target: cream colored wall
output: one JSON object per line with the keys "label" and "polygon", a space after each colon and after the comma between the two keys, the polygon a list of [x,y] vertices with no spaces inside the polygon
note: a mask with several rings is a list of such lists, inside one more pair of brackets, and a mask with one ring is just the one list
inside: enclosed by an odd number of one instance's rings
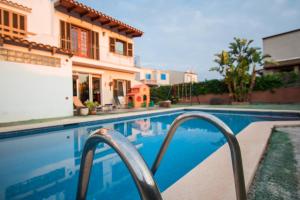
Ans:
{"label": "cream colored wall", "polygon": [[[72,17],[69,16],[57,11],[55,11],[55,21],[54,19],[55,27],[55,32],[57,36],[58,42],[57,40],[57,45],[59,45],[59,40],[60,36],[59,35],[60,31],[59,26],[59,21],[62,20],[87,29],[95,31],[99,33],[99,41],[100,55],[100,59],[101,60],[97,61],[99,65],[103,65],[104,66],[109,65],[113,65],[130,67],[134,67],[134,60],[133,56],[131,57],[122,55],[115,53],[110,52],[109,49],[109,37],[113,37],[131,43],[133,43],[133,47],[134,47],[134,43],[133,39],[124,36],[111,31],[92,24],[86,22],[76,18]],[[83,62],[87,59],[75,56],[76,59]]]}
{"label": "cream colored wall", "polygon": [[185,73],[184,76],[184,81],[185,83],[194,82],[198,82],[198,75],[193,73]]}
{"label": "cream colored wall", "polygon": [[131,86],[137,85],[141,83],[140,82],[136,82],[134,79],[135,74],[133,73],[120,72],[107,70],[102,70],[95,68],[90,68],[77,66],[73,66],[73,73],[79,72],[80,73],[85,73],[99,75],[101,76],[101,104],[103,105],[113,103],[113,86],[110,87],[109,84],[111,82],[115,79],[127,80],[131,81]]}
{"label": "cream colored wall", "polygon": [[[155,71],[157,83],[160,85],[169,85],[170,83],[170,76],[169,72],[161,70],[157,70]],[[166,74],[166,80],[161,80],[161,74]]]}
{"label": "cream colored wall", "polygon": [[[146,80],[146,74],[151,74],[151,80],[155,80],[156,81],[158,85],[169,85],[170,83],[170,75],[168,71],[162,70],[153,69],[147,68],[138,68],[139,70],[137,78],[137,80]],[[166,74],[166,80],[161,80],[161,74]]]}
{"label": "cream colored wall", "polygon": [[[133,49],[134,47],[134,42],[132,38],[129,38],[119,34],[84,21],[67,15],[61,12],[57,11],[54,7],[54,1],[48,0],[14,0],[12,1],[33,9],[31,12],[27,12],[16,9],[8,8],[24,14],[27,16],[27,30],[35,35],[29,35],[27,39],[33,41],[56,46],[60,47],[60,19],[68,22],[90,30],[96,31],[99,33],[100,61],[97,61],[99,65],[106,66],[106,65],[111,66],[111,65],[118,66],[130,67],[134,67],[134,57],[125,56],[114,53],[109,52],[109,37],[114,37],[133,44]],[[84,62],[86,60],[80,57],[75,58]],[[134,54],[134,48],[132,53]]]}
{"label": "cream colored wall", "polygon": [[264,39],[263,40],[263,50],[264,54],[268,54],[272,56],[272,59],[276,60],[276,61],[293,59],[298,58],[300,57],[300,30],[295,32],[294,32],[277,36]]}
{"label": "cream colored wall", "polygon": [[[136,67],[134,67],[134,58],[109,52],[109,37],[113,37],[132,43],[134,48],[134,42],[133,39],[129,38],[111,31],[67,15],[55,10],[54,5],[55,1],[49,0],[14,0],[12,1],[31,8],[31,12],[27,12],[16,9],[9,8],[9,9],[27,15],[27,31],[35,34],[30,35],[26,38],[27,40],[60,47],[60,19],[90,30],[97,31],[99,34],[100,60],[96,60],[74,56],[71,59],[70,63],[77,63],[77,66],[73,66],[74,71],[79,70],[84,73],[101,74],[102,78],[102,104],[112,103],[113,95],[113,91],[107,84],[114,79],[119,79],[130,80],[133,84],[138,84],[134,79],[134,73],[138,71]],[[65,85],[60,87],[69,87],[68,91],[65,91],[67,97],[72,91],[72,83],[69,79],[72,75],[72,70],[68,73],[68,78],[66,82],[61,82],[62,84],[70,81]],[[52,55],[45,52],[38,52],[42,54]],[[90,64],[93,68],[85,66]],[[56,89],[60,90],[59,85]],[[134,55],[134,49],[133,50]]]}
{"label": "cream colored wall", "polygon": [[[61,58],[61,67],[55,67],[40,65],[4,61],[0,61],[0,89],[1,93],[0,104],[0,122],[8,122],[35,119],[70,116],[73,115],[72,88],[72,66],[70,61],[67,56],[62,56],[55,53],[55,57]],[[14,46],[4,45],[4,48],[27,52],[28,52],[28,48],[19,48]],[[52,56],[50,52],[43,52],[35,50],[31,50],[31,53],[48,56]]]}

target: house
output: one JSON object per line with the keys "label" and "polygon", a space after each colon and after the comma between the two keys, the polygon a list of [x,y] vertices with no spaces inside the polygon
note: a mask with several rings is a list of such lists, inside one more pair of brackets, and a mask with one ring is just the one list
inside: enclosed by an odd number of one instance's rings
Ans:
{"label": "house", "polygon": [[74,0],[41,0],[37,1],[23,0],[0,0],[0,89],[1,93],[0,104],[0,122],[18,121],[32,119],[69,116],[73,115],[73,96],[78,96],[83,103],[87,100],[96,101],[103,105],[113,103],[116,96],[125,96],[132,86],[140,83],[135,80],[135,73],[139,71],[134,65],[134,38],[141,37],[143,32],[127,24]]}
{"label": "house", "polygon": [[259,71],[265,74],[277,72],[288,72],[293,71],[299,74],[300,68],[300,29],[290,31],[270,36],[263,38],[263,53],[271,55],[272,59],[277,62],[273,64],[268,64],[264,66],[263,70]]}
{"label": "house", "polygon": [[169,71],[165,70],[155,69],[139,67],[139,72],[136,73],[136,80],[141,82],[151,87],[152,86],[156,86],[169,85],[170,83],[170,76]]}
{"label": "house", "polygon": [[184,72],[171,70],[169,71],[170,77],[170,83],[171,85],[183,83],[191,83],[198,82],[198,74],[194,72],[190,71],[189,70]]}

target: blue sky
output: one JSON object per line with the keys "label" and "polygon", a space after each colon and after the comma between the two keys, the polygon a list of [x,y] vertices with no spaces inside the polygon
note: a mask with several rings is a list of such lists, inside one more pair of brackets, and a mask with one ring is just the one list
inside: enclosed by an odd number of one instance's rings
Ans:
{"label": "blue sky", "polygon": [[219,78],[219,75],[215,72],[209,72],[209,68],[213,66],[214,54],[219,52],[227,47],[234,37],[238,37],[250,39],[254,39],[254,46],[262,47],[262,37],[295,29],[300,28],[300,0],[80,0],[81,2],[127,23],[144,31],[144,35],[140,38],[135,39],[135,54],[141,56],[142,66],[166,69],[184,70],[191,69],[199,74],[199,80]]}

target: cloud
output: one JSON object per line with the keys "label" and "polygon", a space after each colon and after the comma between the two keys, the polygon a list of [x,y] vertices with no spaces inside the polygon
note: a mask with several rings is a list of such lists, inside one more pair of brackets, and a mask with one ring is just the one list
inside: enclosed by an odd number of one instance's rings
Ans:
{"label": "cloud", "polygon": [[150,0],[129,0],[125,1],[117,0],[82,0],[82,2],[124,21],[129,24],[141,29],[145,32],[144,36],[135,40],[136,48],[136,52],[141,58],[142,64],[149,66],[158,66],[167,69],[185,70],[192,69],[199,73],[200,80],[215,78],[219,78],[218,74],[213,72],[209,72],[209,68],[214,65],[213,60],[215,53],[227,48],[228,43],[232,41],[233,37],[240,37],[254,39],[254,45],[261,47],[262,43],[261,38],[270,35],[298,28],[300,27],[300,1],[292,0],[251,0],[246,1],[234,0],[212,0],[208,1],[202,0],[158,0],[154,1]]}

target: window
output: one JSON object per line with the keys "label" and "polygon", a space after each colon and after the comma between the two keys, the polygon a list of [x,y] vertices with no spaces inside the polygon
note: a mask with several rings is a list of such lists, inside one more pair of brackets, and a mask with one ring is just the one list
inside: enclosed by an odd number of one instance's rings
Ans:
{"label": "window", "polygon": [[122,55],[126,55],[127,54],[126,51],[127,47],[126,46],[126,42],[122,41],[117,39],[115,45],[115,52]]}
{"label": "window", "polygon": [[166,80],[166,74],[161,74],[161,80]]}
{"label": "window", "polygon": [[61,38],[61,48],[71,50],[75,55],[83,57],[88,57],[90,58],[99,60],[99,33],[97,32],[92,31],[88,30],[75,26],[63,21],[62,20],[60,24],[61,34],[60,32]]}
{"label": "window", "polygon": [[146,79],[147,80],[151,80],[151,74],[148,73],[145,75]]}
{"label": "window", "polygon": [[0,9],[0,34],[3,35],[7,35],[9,36],[21,38],[26,36],[26,16],[13,12],[8,10]]}
{"label": "window", "polygon": [[109,40],[109,48],[110,52],[115,53],[126,56],[128,56],[132,57],[133,55],[133,47],[132,43],[129,43],[125,42],[125,41],[110,37]]}
{"label": "window", "polygon": [[79,27],[71,26],[71,49],[74,54],[78,56],[84,57],[88,57],[89,56],[88,51],[88,31],[80,28]]}

